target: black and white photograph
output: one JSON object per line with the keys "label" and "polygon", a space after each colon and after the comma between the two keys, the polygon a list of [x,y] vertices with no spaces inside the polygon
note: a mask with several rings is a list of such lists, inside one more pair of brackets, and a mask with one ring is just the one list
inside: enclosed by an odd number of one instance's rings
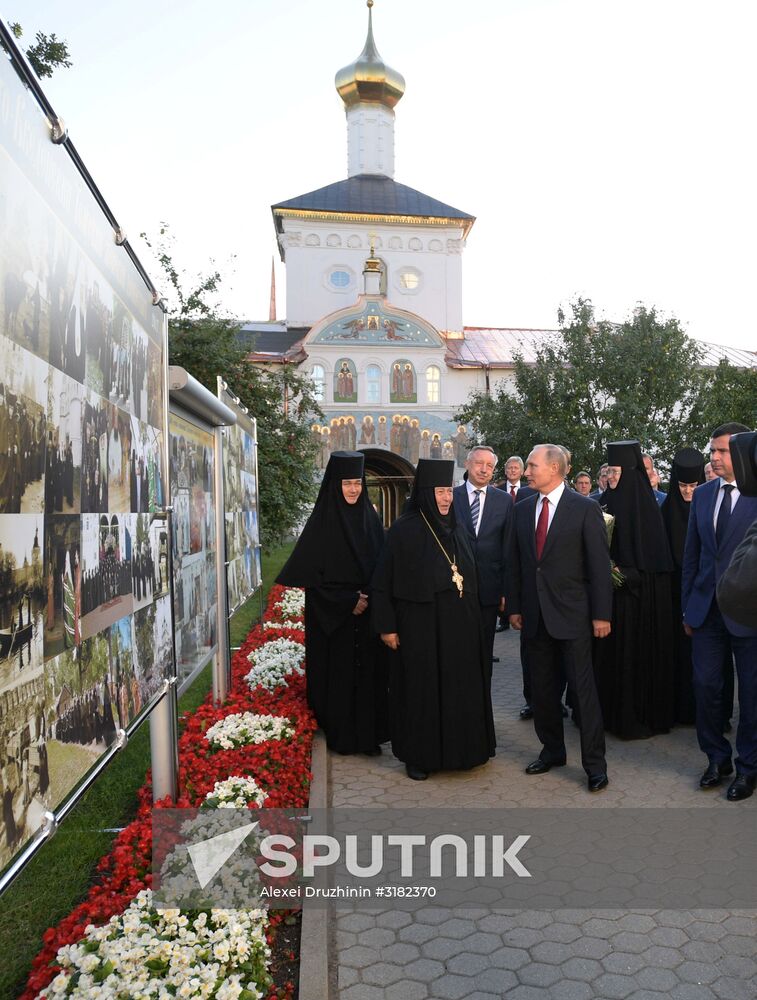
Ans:
{"label": "black and white photograph", "polygon": [[81,484],[81,513],[96,513],[108,511],[109,491],[109,436],[113,419],[114,408],[97,394],[90,391],[84,399],[82,415],[82,461]]}
{"label": "black and white photograph", "polygon": [[81,517],[81,545],[82,563],[81,586],[81,638],[89,638],[133,611],[132,578],[133,515],[128,514],[86,514]]}
{"label": "black and white photograph", "polygon": [[47,392],[46,381],[49,369],[47,365],[26,350],[5,337],[0,336],[0,513],[26,513],[43,511],[45,499],[45,465]]}
{"label": "black and white photograph", "polygon": [[111,342],[113,318],[113,292],[93,270],[86,283],[83,306],[85,321],[86,368],[85,375],[85,384],[101,397],[109,397],[112,380],[112,355]]}
{"label": "black and white photograph", "polygon": [[83,388],[80,383],[54,368],[48,368],[47,419],[47,439],[45,469],[45,511],[48,515],[80,513],[81,505],[81,482],[83,407]]}
{"label": "black and white photograph", "polygon": [[81,520],[79,515],[61,515],[45,518],[44,557],[45,611],[44,642],[44,658],[49,659],[67,650],[74,650],[81,644],[81,551],[80,542]]}
{"label": "black and white photograph", "polygon": [[50,364],[80,383],[84,381],[86,368],[86,316],[85,311],[88,264],[80,251],[56,225],[50,232],[49,269],[47,275],[47,293],[49,301],[50,329],[50,345],[49,358]]}
{"label": "black and white photograph", "polygon": [[170,675],[172,657],[170,607],[170,598],[165,597],[144,608],[137,610],[132,618],[133,636],[133,666],[139,703],[138,711],[145,707],[160,688],[165,677]]}
{"label": "black and white photograph", "polygon": [[44,576],[44,518],[42,514],[0,515],[0,693],[12,688],[43,664],[45,619],[48,612],[47,593]]}

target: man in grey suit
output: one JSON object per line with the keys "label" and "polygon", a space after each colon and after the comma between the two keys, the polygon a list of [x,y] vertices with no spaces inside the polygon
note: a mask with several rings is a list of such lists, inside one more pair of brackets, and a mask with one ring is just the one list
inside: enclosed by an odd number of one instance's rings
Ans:
{"label": "man in grey suit", "polygon": [[476,560],[479,600],[487,650],[492,661],[497,616],[505,611],[505,564],[508,531],[513,504],[500,490],[490,485],[496,468],[497,456],[490,447],[478,445],[469,452],[466,463],[467,481],[453,490],[453,499],[457,521],[466,528]]}

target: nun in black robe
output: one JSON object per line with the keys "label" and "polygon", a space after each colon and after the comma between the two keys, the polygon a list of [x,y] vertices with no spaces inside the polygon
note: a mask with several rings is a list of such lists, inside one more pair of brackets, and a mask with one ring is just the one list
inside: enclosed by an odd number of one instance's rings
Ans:
{"label": "nun in black robe", "polygon": [[639,441],[624,441],[607,444],[608,464],[623,470],[616,484],[603,495],[603,509],[615,518],[610,551],[612,561],[625,578],[623,584],[614,590],[612,632],[608,638],[595,645],[596,680],[606,729],[623,739],[641,739],[669,731],[675,720],[673,622],[671,583],[673,565],[660,509],[645,471]]}
{"label": "nun in black robe", "polygon": [[[486,650],[479,610],[474,558],[464,529],[456,524],[451,492],[454,462],[420,459],[412,494],[401,517],[389,529],[387,543],[372,581],[372,618],[374,627],[388,645],[399,644],[389,655],[390,728],[393,754],[405,763],[409,778],[424,780],[431,771],[471,768],[486,762],[496,751],[489,678],[491,653]],[[450,504],[447,515],[442,515],[435,496],[435,487],[448,488]]]}
{"label": "nun in black robe", "polygon": [[673,460],[670,483],[667,496],[660,507],[670,547],[674,567],[672,581],[673,626],[675,721],[679,724],[693,725],[695,721],[695,704],[692,677],[691,638],[684,632],[681,599],[682,563],[694,486],[705,482],[703,454],[692,447],[677,452]]}
{"label": "nun in black robe", "polygon": [[[331,454],[312,514],[277,580],[281,585],[305,587],[306,685],[308,702],[331,749],[340,753],[381,753],[380,744],[388,739],[386,651],[371,626],[368,601],[370,580],[384,542],[384,530],[368,496],[364,475],[364,456],[358,452],[335,451]],[[349,503],[342,488],[343,480],[362,480],[362,489],[355,503]]]}

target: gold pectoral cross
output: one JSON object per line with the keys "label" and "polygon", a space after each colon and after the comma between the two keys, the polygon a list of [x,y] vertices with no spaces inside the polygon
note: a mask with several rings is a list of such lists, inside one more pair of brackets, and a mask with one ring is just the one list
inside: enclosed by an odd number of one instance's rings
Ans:
{"label": "gold pectoral cross", "polygon": [[458,570],[457,566],[454,562],[451,563],[452,579],[458,589],[460,598],[463,598],[463,583],[464,579]]}

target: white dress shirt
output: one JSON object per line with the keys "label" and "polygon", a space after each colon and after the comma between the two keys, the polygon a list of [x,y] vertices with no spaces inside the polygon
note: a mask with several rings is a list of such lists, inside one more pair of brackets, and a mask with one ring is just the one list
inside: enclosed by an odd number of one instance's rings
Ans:
{"label": "white dress shirt", "polygon": [[557,487],[548,494],[539,493],[539,497],[536,506],[536,511],[534,524],[536,529],[543,505],[542,501],[546,495],[548,502],[548,531],[551,526],[555,511],[565,489],[565,485],[562,481]]}
{"label": "white dress shirt", "polygon": [[480,494],[479,497],[480,505],[478,521],[474,526],[475,533],[477,536],[483,514],[486,496],[487,486],[476,487],[468,480],[466,480],[466,486],[468,494],[468,501],[472,504],[474,496],[474,491],[478,490]]}
{"label": "white dress shirt", "polygon": [[713,514],[713,526],[717,530],[717,524],[718,514],[724,498],[725,492],[722,487],[727,484],[734,487],[730,494],[731,500],[731,514],[734,510],[737,502],[740,496],[740,492],[735,481],[728,482],[725,478],[719,476],[719,484],[718,493],[715,504]]}

